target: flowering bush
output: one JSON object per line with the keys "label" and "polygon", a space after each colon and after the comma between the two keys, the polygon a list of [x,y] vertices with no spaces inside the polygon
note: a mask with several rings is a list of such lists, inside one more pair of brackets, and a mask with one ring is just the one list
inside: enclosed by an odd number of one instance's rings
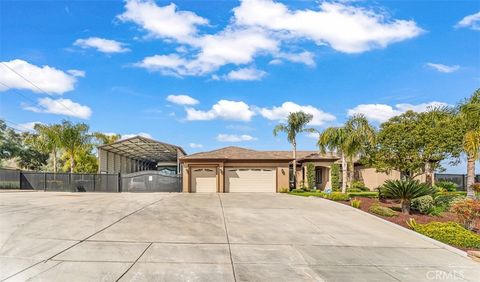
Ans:
{"label": "flowering bush", "polygon": [[480,182],[472,184],[472,187],[475,192],[480,193]]}
{"label": "flowering bush", "polygon": [[480,217],[480,200],[466,199],[455,202],[451,207],[451,211],[456,214],[460,222],[469,230],[473,230],[476,222]]}

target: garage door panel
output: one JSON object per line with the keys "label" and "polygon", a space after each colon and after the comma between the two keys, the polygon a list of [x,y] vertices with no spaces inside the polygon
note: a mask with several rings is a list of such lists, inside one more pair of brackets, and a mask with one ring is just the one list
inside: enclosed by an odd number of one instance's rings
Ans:
{"label": "garage door panel", "polygon": [[226,187],[226,192],[232,192],[230,193],[241,192],[276,192],[276,170],[273,168],[226,168],[226,179],[225,183]]}
{"label": "garage door panel", "polygon": [[216,168],[196,168],[192,170],[191,182],[192,192],[197,192],[201,193],[206,192],[217,192],[217,179],[216,175],[217,173]]}

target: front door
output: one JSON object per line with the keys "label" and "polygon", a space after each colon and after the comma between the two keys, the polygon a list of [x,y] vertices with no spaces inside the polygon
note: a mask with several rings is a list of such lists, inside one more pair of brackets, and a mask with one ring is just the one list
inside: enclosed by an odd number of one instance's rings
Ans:
{"label": "front door", "polygon": [[315,186],[317,189],[321,187],[322,187],[323,181],[323,168],[321,167],[316,167],[315,170]]}

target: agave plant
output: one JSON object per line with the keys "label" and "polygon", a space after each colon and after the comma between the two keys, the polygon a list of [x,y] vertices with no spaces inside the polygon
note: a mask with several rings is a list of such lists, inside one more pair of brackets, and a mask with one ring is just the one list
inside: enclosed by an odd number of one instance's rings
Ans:
{"label": "agave plant", "polygon": [[436,191],[436,189],[425,183],[421,183],[416,180],[387,180],[380,189],[382,196],[389,198],[398,199],[400,200],[401,208],[403,213],[408,214],[410,213],[411,200],[422,196],[434,194]]}

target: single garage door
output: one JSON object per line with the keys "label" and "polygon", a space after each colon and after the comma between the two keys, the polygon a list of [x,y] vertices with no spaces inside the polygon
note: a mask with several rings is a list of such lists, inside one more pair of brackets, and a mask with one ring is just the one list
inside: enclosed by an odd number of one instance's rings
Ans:
{"label": "single garage door", "polygon": [[226,192],[276,192],[276,170],[273,168],[225,168],[226,172],[225,187]]}
{"label": "single garage door", "polygon": [[216,168],[192,168],[191,183],[192,192],[217,192],[217,185]]}

